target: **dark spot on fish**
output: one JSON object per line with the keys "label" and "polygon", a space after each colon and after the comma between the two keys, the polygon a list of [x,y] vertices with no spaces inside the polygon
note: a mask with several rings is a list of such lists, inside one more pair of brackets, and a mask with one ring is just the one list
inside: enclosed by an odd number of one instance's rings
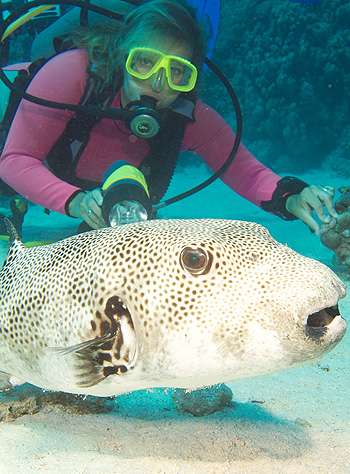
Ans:
{"label": "dark spot on fish", "polygon": [[107,352],[108,353],[100,353],[100,358],[103,362],[104,361],[112,362],[112,358],[111,354]]}
{"label": "dark spot on fish", "polygon": [[102,350],[103,350],[107,351],[112,349],[113,347],[113,345],[114,341],[112,340],[110,341],[109,341],[103,344],[100,348]]}
{"label": "dark spot on fish", "polygon": [[100,325],[100,335],[102,336],[109,330],[111,326],[109,321],[102,321]]}
{"label": "dark spot on fish", "polygon": [[105,308],[105,312],[106,316],[112,320],[114,319],[113,317],[118,314],[120,315],[123,309],[122,306],[120,298],[116,296],[109,298],[106,304]]}
{"label": "dark spot on fish", "polygon": [[120,370],[119,371],[119,367],[106,367],[103,369],[103,373],[104,377],[108,377],[110,375],[114,374],[118,374]]}

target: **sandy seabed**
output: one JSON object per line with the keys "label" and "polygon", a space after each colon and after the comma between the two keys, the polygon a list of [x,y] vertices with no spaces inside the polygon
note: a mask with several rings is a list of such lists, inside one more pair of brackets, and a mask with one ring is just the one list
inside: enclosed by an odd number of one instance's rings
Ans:
{"label": "sandy seabed", "polygon": [[[350,386],[349,382],[350,356],[350,337],[346,336],[337,348],[321,360],[274,374],[238,380],[227,384],[233,390],[233,403],[219,412],[200,418],[176,411],[168,389],[160,389],[136,392],[118,397],[110,404],[112,411],[99,414],[76,414],[59,405],[47,405],[34,414],[21,416],[13,421],[0,423],[0,474],[62,473],[69,474],[258,474],[332,473],[343,474],[350,473]],[[187,200],[164,209],[161,217],[188,218],[214,217],[256,221],[267,227],[276,239],[297,251],[332,266],[332,253],[300,222],[288,223],[267,214],[235,195],[219,181],[207,189]],[[48,216],[38,206],[30,205],[22,234],[25,241],[68,236],[76,227],[76,221],[54,213]],[[168,197],[182,188],[186,189],[193,185],[193,175],[199,180],[206,174],[201,168],[190,167],[173,182]],[[338,177],[320,172],[300,177],[311,183],[328,184],[337,187],[348,184]],[[346,319],[350,313],[350,295],[341,301],[340,310]],[[5,244],[1,243],[0,258],[4,260],[6,253]],[[6,392],[7,400],[12,392]]]}

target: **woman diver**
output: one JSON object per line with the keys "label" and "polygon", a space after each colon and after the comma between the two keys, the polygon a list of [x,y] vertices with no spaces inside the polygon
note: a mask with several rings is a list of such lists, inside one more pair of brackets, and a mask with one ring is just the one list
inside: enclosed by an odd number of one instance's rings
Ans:
{"label": "woman diver", "polygon": [[[121,26],[92,28],[75,34],[75,48],[58,54],[44,64],[35,75],[27,90],[30,94],[52,101],[79,104],[92,97],[97,105],[120,109],[143,107],[143,103],[152,104],[161,120],[161,131],[153,138],[141,138],[131,130],[129,124],[107,118],[96,121],[87,132],[84,121],[79,122],[80,138],[74,141],[66,130],[72,128],[73,113],[67,110],[58,110],[22,100],[11,125],[0,161],[0,177],[10,186],[27,199],[46,208],[81,219],[94,229],[107,226],[101,212],[103,200],[101,185],[105,171],[117,160],[122,160],[142,171],[146,178],[152,204],[159,202],[170,181],[178,151],[189,150],[199,155],[214,172],[222,166],[231,151],[235,138],[234,132],[220,115],[196,96],[201,80],[201,72],[205,56],[205,27],[197,21],[194,9],[183,0],[149,0],[130,11]],[[309,185],[294,177],[281,178],[259,162],[241,143],[232,163],[220,178],[234,191],[263,209],[287,220],[300,219],[319,235],[320,227],[313,215],[313,210],[323,223],[337,215],[333,205],[334,188],[315,185]],[[78,134],[75,122],[74,133]]]}

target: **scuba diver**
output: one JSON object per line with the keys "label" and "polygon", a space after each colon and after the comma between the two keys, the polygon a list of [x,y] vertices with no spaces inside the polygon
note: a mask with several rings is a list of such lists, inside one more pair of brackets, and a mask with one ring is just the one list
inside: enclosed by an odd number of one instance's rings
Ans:
{"label": "scuba diver", "polygon": [[[128,11],[122,24],[81,28],[70,38],[74,45],[50,59],[37,71],[26,90],[31,94],[49,101],[72,104],[88,104],[105,111],[136,111],[136,123],[132,120],[121,121],[108,117],[85,116],[67,109],[51,108],[22,99],[9,130],[0,160],[0,178],[24,198],[41,206],[82,220],[84,224],[81,230],[94,229],[112,225],[108,210],[103,210],[109,191],[121,195],[114,200],[117,210],[116,224],[153,217],[152,210],[161,200],[169,185],[179,152],[187,150],[197,154],[215,173],[223,166],[233,147],[236,138],[232,129],[218,113],[198,98],[206,51],[206,32],[203,22],[197,20],[195,9],[183,0],[148,0]],[[314,210],[321,222],[329,222],[330,216],[338,217],[333,205],[334,187],[309,185],[295,177],[282,178],[260,163],[241,143],[234,158],[220,178],[234,191],[257,206],[286,220],[300,219],[320,236],[320,227],[313,215]],[[129,194],[129,183],[133,189]],[[134,203],[142,204],[135,208]]]}

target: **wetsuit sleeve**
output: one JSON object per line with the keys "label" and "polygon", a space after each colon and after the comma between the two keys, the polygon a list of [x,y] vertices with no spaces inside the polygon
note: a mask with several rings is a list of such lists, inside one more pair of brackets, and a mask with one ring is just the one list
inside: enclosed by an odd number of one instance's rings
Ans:
{"label": "wetsuit sleeve", "polygon": [[[232,129],[220,115],[214,110],[205,104],[197,102],[195,110],[195,114],[196,122],[188,126],[184,138],[183,149],[187,149],[198,154],[214,173],[220,168],[227,158],[233,146],[235,135]],[[221,178],[231,189],[244,198],[260,207],[262,201],[270,201],[275,190],[278,182],[281,178],[276,174],[257,160],[247,149],[243,144],[240,144],[238,151],[232,163]]]}
{"label": "wetsuit sleeve", "polygon": [[[72,116],[71,112],[45,107],[26,101],[22,99],[11,126],[0,162],[0,177],[20,194],[33,202],[50,209],[65,214],[65,203],[78,188],[59,179],[48,170],[44,162],[46,156],[62,133]],[[38,72],[29,85],[28,92],[36,96],[53,101],[77,104],[84,90],[86,79],[87,60],[84,50],[75,50],[58,55],[44,65]]]}

